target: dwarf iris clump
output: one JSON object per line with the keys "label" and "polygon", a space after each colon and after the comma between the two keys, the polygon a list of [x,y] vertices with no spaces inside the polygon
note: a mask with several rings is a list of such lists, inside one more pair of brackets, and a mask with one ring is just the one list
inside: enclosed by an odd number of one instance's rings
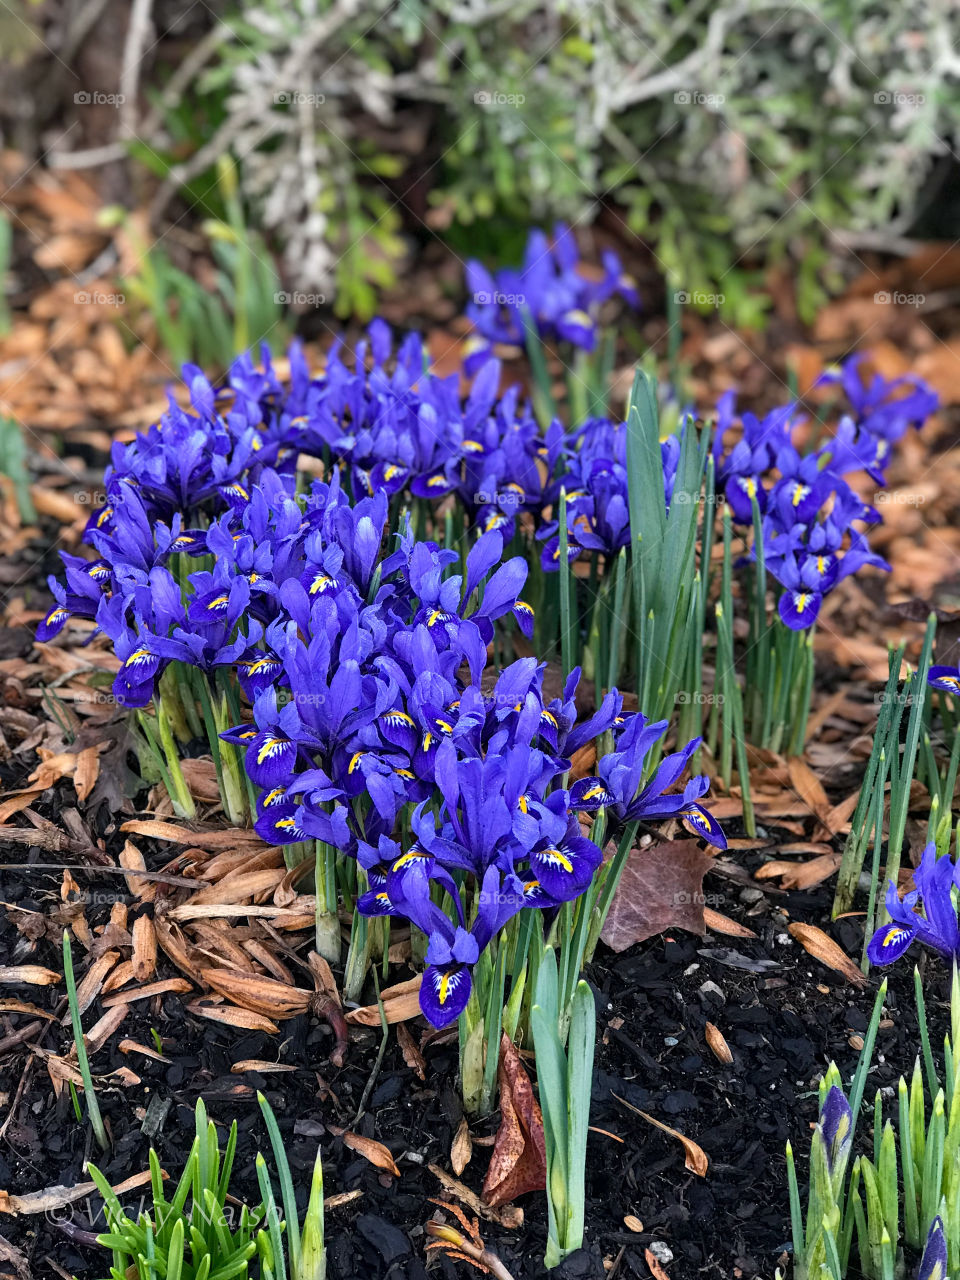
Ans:
{"label": "dwarf iris clump", "polygon": [[960,1028],[960,984],[954,964],[950,1003],[950,1031],[945,1037],[942,1073],[935,1067],[919,971],[915,971],[915,990],[921,1047],[910,1080],[899,1079],[896,1124],[883,1118],[883,1097],[878,1089],[874,1099],[872,1149],[855,1152],[856,1129],[887,984],[881,984],[849,1094],[845,1094],[837,1067],[831,1063],[820,1086],[820,1119],[813,1132],[810,1155],[810,1190],[806,1216],[802,1211],[792,1151],[787,1144],[795,1280],[843,1280],[854,1275],[880,1280],[909,1275],[921,1280],[947,1280],[960,1266],[960,1097],[954,1048]]}
{"label": "dwarf iris clump", "polygon": [[602,273],[584,272],[573,232],[566,224],[556,224],[551,241],[543,230],[531,231],[519,269],[504,268],[492,275],[479,261],[469,260],[466,269],[467,290],[472,296],[465,312],[476,330],[468,344],[466,371],[472,373],[490,358],[494,344],[523,347],[530,338],[558,342],[586,352],[595,350],[601,333],[599,313],[604,303],[617,296],[633,309],[640,305],[635,283],[624,271],[617,255],[610,250],[602,254]]}
{"label": "dwarf iris clump", "polygon": [[954,888],[960,887],[960,872],[948,854],[938,857],[935,843],[931,842],[925,846],[920,864],[913,873],[915,887],[901,900],[896,886],[892,881],[888,884],[885,902],[890,921],[879,928],[868,943],[867,954],[872,964],[883,965],[892,963],[902,956],[915,941],[920,941],[949,959],[960,957],[960,930],[953,893]]}
{"label": "dwarf iris clump", "polygon": [[[514,474],[533,504],[543,495],[542,472],[554,448],[515,412],[516,399],[495,400],[495,367],[483,371],[465,405],[446,384],[419,373],[420,347],[407,340],[388,374],[389,337],[377,324],[370,333],[371,372],[348,373],[335,352],[322,377],[311,380],[294,354],[289,394],[284,398],[268,362],[262,372],[239,360],[221,392],[189,367],[190,411],[172,405],[162,421],[130,445],[115,447],[105,481],[108,502],[91,520],[86,536],[100,555],[95,575],[67,563],[68,588],[41,628],[47,638],[66,623],[65,612],[94,618],[121,660],[113,690],[120,705],[141,710],[141,727],[179,812],[193,813],[175,739],[187,742],[204,723],[229,816],[240,822],[248,809],[263,839],[290,846],[291,867],[316,852],[317,943],[328,959],[340,956],[338,902],[356,903],[346,991],[356,996],[371,955],[384,947],[376,918],[399,915],[415,926],[425,969],[420,998],[425,1016],[445,1026],[489,997],[489,946],[523,910],[536,907],[549,923],[589,888],[602,861],[599,831],[619,842],[633,837],[639,822],[678,819],[718,846],[724,835],[700,803],[709,783],[703,775],[674,791],[700,740],[656,763],[669,724],[626,711],[616,688],[607,688],[591,718],[577,718],[578,667],[557,698],[544,694],[545,664],[527,656],[490,670],[487,650],[499,650],[506,625],[532,638],[536,611],[522,597],[529,566],[522,556],[505,556],[504,531],[482,518],[465,550],[447,526],[442,544],[416,531],[417,503],[440,476],[448,486],[499,485]],[[591,777],[569,785],[572,756],[604,734],[612,746]],[[336,458],[326,477],[306,484],[296,466],[299,454]],[[577,967],[599,925],[585,918],[599,902],[590,900],[579,935]]]}

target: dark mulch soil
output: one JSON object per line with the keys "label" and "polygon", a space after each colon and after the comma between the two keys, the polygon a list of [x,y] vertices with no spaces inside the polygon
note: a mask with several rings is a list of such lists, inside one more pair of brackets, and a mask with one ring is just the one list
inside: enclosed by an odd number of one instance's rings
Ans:
{"label": "dark mulch soil", "polygon": [[[710,874],[705,886],[709,904],[755,929],[757,939],[680,934],[652,940],[617,956],[605,951],[587,974],[597,993],[600,1032],[591,1120],[603,1133],[591,1134],[587,1178],[587,1246],[558,1276],[650,1277],[644,1251],[651,1248],[672,1280],[772,1276],[790,1236],[783,1150],[792,1137],[803,1176],[819,1077],[831,1056],[849,1080],[877,986],[857,992],[805,953],[786,931],[789,920],[825,921],[830,891],[769,895],[727,874]],[[164,1168],[175,1175],[193,1136],[193,1106],[200,1095],[217,1123],[239,1122],[240,1138],[234,1192],[257,1201],[254,1155],[269,1147],[255,1097],[263,1089],[276,1111],[304,1203],[318,1141],[323,1153],[327,1195],[360,1188],[363,1196],[327,1215],[330,1280],[376,1277],[413,1280],[426,1276],[425,1225],[443,1191],[427,1164],[449,1165],[450,1145],[461,1117],[456,1085],[457,1053],[454,1041],[429,1048],[425,1085],[405,1065],[393,1037],[357,1131],[387,1144],[402,1172],[398,1180],[380,1172],[328,1131],[327,1124],[351,1127],[375,1060],[380,1030],[355,1033],[344,1068],[330,1066],[331,1029],[305,1015],[284,1024],[282,1038],[240,1032],[186,1015],[178,997],[165,996],[135,1005],[118,1035],[151,1045],[151,1027],[163,1037],[169,1065],[107,1047],[93,1059],[96,1074],[127,1066],[141,1077],[140,1084],[100,1094],[115,1147],[99,1165],[114,1183],[146,1167],[148,1141],[142,1127],[166,1112],[155,1142]],[[95,1158],[88,1126],[78,1124],[67,1092],[56,1102],[42,1059],[21,1044],[0,1055],[0,1089],[15,1105],[0,1146],[0,1186],[18,1194],[82,1180],[84,1158]],[[83,1243],[82,1232],[96,1229],[97,1200],[41,1218],[0,1217],[0,1232],[27,1254],[35,1277],[104,1275],[107,1255]],[[910,965],[893,971],[871,1082],[886,1090],[913,1064],[917,1043]],[[512,1234],[492,1222],[481,1224],[485,1239],[519,1280],[542,1276],[546,1218],[543,1197],[523,1196],[525,1226]],[[47,911],[58,903],[59,876],[39,871],[0,877],[0,900]],[[681,1145],[617,1103],[615,1094],[696,1140],[711,1159],[705,1179],[685,1170]],[[938,965],[932,965],[928,986],[934,1044],[942,1035],[944,982]],[[297,1064],[296,1074],[232,1074],[232,1063],[253,1059]],[[9,963],[24,948],[7,912],[0,915],[0,955]],[[703,1038],[707,1020],[721,1030],[733,1054],[732,1066],[718,1062]],[[828,927],[850,954],[858,954],[863,929],[852,919]],[[33,1042],[40,1049],[67,1052],[70,1032],[55,1022]],[[28,959],[58,969],[61,963],[55,928]],[[478,1146],[462,1179],[479,1191],[490,1149]],[[52,1009],[57,1002],[56,988],[7,991]],[[467,1265],[442,1259],[432,1274],[467,1275]],[[88,888],[122,894],[124,886],[83,875]],[[494,1132],[496,1117],[474,1127],[478,1134]],[[643,1223],[642,1234],[626,1228],[627,1214]]]}

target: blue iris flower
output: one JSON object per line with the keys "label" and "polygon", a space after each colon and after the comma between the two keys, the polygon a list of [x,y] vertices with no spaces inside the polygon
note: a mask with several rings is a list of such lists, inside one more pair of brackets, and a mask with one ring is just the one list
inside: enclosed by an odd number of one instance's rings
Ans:
{"label": "blue iris flower", "polygon": [[919,865],[914,872],[914,887],[901,901],[896,886],[889,882],[884,903],[891,922],[880,927],[869,941],[867,951],[871,964],[882,965],[892,963],[905,953],[914,941],[919,941],[931,947],[947,958],[960,957],[960,930],[952,891],[957,883],[957,871],[949,856],[937,857],[936,845],[932,842],[926,845]]}

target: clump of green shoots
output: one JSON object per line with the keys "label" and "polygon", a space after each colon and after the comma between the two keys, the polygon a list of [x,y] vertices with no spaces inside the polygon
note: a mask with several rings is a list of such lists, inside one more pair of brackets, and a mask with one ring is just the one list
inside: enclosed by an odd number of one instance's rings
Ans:
{"label": "clump of green shoots", "polygon": [[92,1164],[88,1170],[103,1199],[108,1230],[98,1236],[98,1243],[114,1255],[109,1280],[243,1280],[259,1274],[260,1280],[325,1280],[322,1168],[318,1152],[308,1208],[301,1232],[296,1209],[289,1165],[272,1111],[262,1095],[260,1101],[268,1127],[280,1177],[286,1222],[280,1216],[263,1156],[258,1154],[256,1164],[262,1199],[255,1209],[241,1204],[238,1223],[227,1204],[237,1145],[237,1122],[232,1122],[225,1151],[220,1153],[215,1123],[208,1119],[203,1101],[198,1099],[195,1115],[196,1135],[180,1178],[170,1198],[165,1194],[164,1175],[154,1148],[149,1153],[151,1200],[149,1211],[141,1211],[136,1221],[129,1217],[103,1173]]}

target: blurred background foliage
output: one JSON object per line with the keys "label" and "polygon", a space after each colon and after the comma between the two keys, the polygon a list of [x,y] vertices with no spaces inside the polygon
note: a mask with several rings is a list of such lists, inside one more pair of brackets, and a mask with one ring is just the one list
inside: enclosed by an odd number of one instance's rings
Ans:
{"label": "blurred background foliage", "polygon": [[[858,0],[547,0],[281,0],[193,6],[182,0],[19,0],[4,6],[1,33],[8,66],[0,97],[6,143],[51,164],[85,169],[109,203],[148,205],[152,231],[187,218],[208,238],[225,289],[220,310],[189,299],[198,331],[240,337],[250,308],[250,332],[271,328],[271,297],[286,287],[324,296],[339,316],[369,317],[412,255],[437,236],[455,253],[502,263],[516,259],[529,226],[566,218],[583,228],[599,218],[628,244],[636,234],[668,287],[722,299],[721,312],[733,324],[762,325],[770,269],[790,273],[800,316],[808,320],[838,277],[847,251],[888,245],[909,234],[947,235],[958,214],[958,70],[955,5],[899,5]],[[160,249],[129,290],[146,305],[160,310],[191,284]],[[127,94],[120,106],[78,103],[77,94]]]}

